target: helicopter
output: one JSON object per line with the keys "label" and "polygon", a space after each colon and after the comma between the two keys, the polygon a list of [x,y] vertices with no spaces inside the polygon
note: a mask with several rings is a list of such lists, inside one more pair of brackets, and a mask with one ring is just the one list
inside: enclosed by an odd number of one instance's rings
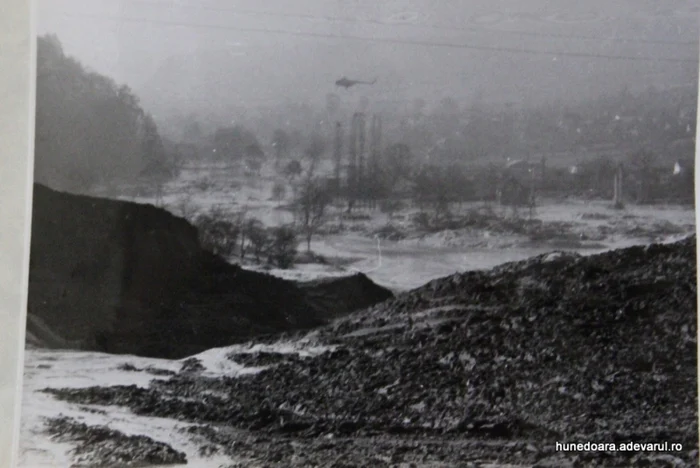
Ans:
{"label": "helicopter", "polygon": [[352,80],[345,77],[342,77],[342,78],[336,81],[335,84],[336,86],[343,87],[347,89],[357,84],[364,84],[373,85],[377,81],[376,77],[373,81],[370,81]]}

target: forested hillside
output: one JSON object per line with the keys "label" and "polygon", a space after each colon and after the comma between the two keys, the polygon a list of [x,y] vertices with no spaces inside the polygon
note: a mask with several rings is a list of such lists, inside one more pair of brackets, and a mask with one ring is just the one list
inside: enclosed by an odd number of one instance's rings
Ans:
{"label": "forested hillside", "polygon": [[141,107],[138,99],[127,86],[119,85],[109,78],[85,69],[79,62],[65,54],[56,36],[45,36],[38,39],[37,60],[36,138],[35,155],[35,180],[56,189],[78,192],[86,191],[98,185],[108,185],[144,174],[168,176],[171,171],[171,162],[152,116]]}

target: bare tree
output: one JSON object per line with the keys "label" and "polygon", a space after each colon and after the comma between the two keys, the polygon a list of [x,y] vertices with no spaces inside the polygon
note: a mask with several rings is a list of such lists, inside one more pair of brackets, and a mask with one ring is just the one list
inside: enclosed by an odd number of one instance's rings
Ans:
{"label": "bare tree", "polygon": [[273,185],[272,190],[272,196],[273,200],[274,200],[281,204],[281,203],[284,199],[286,195],[286,187],[282,182],[277,182]]}
{"label": "bare tree", "polygon": [[248,219],[244,221],[241,216],[241,222],[242,230],[240,238],[240,258],[243,259],[248,251],[249,246],[253,249],[255,255],[259,257],[260,251],[259,247],[262,244],[260,232],[264,230],[264,226],[260,220],[253,218]]}
{"label": "bare tree", "polygon": [[262,162],[258,159],[251,158],[247,158],[245,162],[247,170],[248,170],[251,175],[255,175],[256,177],[260,177],[260,173],[262,168]]}
{"label": "bare tree", "polygon": [[242,233],[240,220],[236,218],[231,219],[219,208],[214,208],[210,212],[201,214],[194,218],[193,222],[197,228],[200,242],[204,248],[215,254],[230,257],[234,255],[238,247],[238,240]]}
{"label": "bare tree", "polygon": [[332,199],[331,195],[326,185],[322,183],[319,179],[312,177],[306,177],[300,185],[297,192],[297,196],[295,204],[295,212],[296,222],[301,232],[306,240],[307,248],[307,252],[310,252],[310,243],[313,236],[327,220],[327,211]]}
{"label": "bare tree", "polygon": [[281,129],[274,130],[272,141],[272,145],[275,149],[275,168],[279,167],[281,161],[289,156],[290,149],[291,143],[290,137],[285,131]]}
{"label": "bare tree", "polygon": [[198,210],[193,201],[193,197],[191,193],[187,193],[182,197],[181,197],[177,203],[176,209],[179,213],[181,217],[191,222],[196,218],[198,214]]}
{"label": "bare tree", "polygon": [[313,176],[317,166],[326,150],[326,146],[324,141],[320,135],[314,134],[311,138],[310,142],[305,152],[310,162],[308,169],[309,176]]}
{"label": "bare tree", "polygon": [[284,167],[284,175],[291,181],[302,173],[302,167],[300,162],[296,160],[292,160]]}
{"label": "bare tree", "polygon": [[272,240],[268,232],[260,221],[256,220],[248,226],[247,235],[252,252],[255,258],[256,262],[260,262],[264,254],[271,246]]}

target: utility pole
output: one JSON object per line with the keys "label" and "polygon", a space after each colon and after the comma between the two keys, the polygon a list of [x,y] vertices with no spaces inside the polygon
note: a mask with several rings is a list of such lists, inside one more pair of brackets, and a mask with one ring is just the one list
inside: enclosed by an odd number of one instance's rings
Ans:
{"label": "utility pole", "polygon": [[359,192],[366,187],[365,181],[366,177],[366,152],[365,121],[365,117],[364,113],[358,113],[358,146],[359,144],[358,153],[358,194],[364,199],[366,194]]}
{"label": "utility pole", "polygon": [[378,189],[380,168],[381,152],[381,142],[382,122],[381,117],[375,114],[372,119],[371,131],[370,156],[371,160],[369,165],[370,175],[369,177],[372,182],[372,190],[371,197],[372,209],[375,208],[376,201],[379,195]]}
{"label": "utility pole", "polygon": [[341,178],[342,156],[342,126],[340,122],[336,122],[335,129],[334,160],[335,164],[334,173],[334,181],[336,196],[339,194],[341,186]]}
{"label": "utility pole", "polygon": [[357,143],[358,125],[358,113],[355,113],[352,119],[349,140],[349,156],[348,169],[346,181],[346,188],[348,199],[348,207],[347,211],[351,212],[354,205],[357,194],[358,159]]}
{"label": "utility pole", "polygon": [[614,177],[614,186],[613,205],[615,208],[620,209],[624,207],[623,198],[623,167],[621,162],[617,166]]}
{"label": "utility pole", "polygon": [[381,144],[382,122],[381,117],[375,114],[372,119],[371,142],[371,155],[372,159],[371,164],[372,170],[378,169],[380,164],[381,154]]}

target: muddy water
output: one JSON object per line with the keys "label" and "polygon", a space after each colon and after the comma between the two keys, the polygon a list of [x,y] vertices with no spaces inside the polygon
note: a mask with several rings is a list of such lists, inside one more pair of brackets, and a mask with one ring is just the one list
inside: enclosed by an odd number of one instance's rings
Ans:
{"label": "muddy water", "polygon": [[550,248],[504,249],[484,249],[478,250],[455,247],[445,247],[409,246],[389,241],[383,241],[378,245],[376,240],[358,236],[328,237],[314,247],[320,253],[363,259],[353,264],[350,268],[364,273],[377,283],[396,290],[406,290],[420,286],[431,280],[461,271],[489,268],[506,262],[520,260],[553,250]]}
{"label": "muddy water", "polygon": [[627,247],[647,243],[640,239],[620,239],[601,248],[571,249],[563,249],[545,245],[541,246],[498,248],[480,248],[417,246],[412,246],[390,241],[382,241],[378,244],[377,240],[361,236],[330,236],[315,244],[312,249],[322,255],[359,258],[348,269],[362,272],[379,284],[397,291],[408,290],[422,285],[434,279],[469,270],[487,269],[508,262],[524,260],[530,257],[557,250],[569,250],[585,255],[600,253],[610,249]]}

